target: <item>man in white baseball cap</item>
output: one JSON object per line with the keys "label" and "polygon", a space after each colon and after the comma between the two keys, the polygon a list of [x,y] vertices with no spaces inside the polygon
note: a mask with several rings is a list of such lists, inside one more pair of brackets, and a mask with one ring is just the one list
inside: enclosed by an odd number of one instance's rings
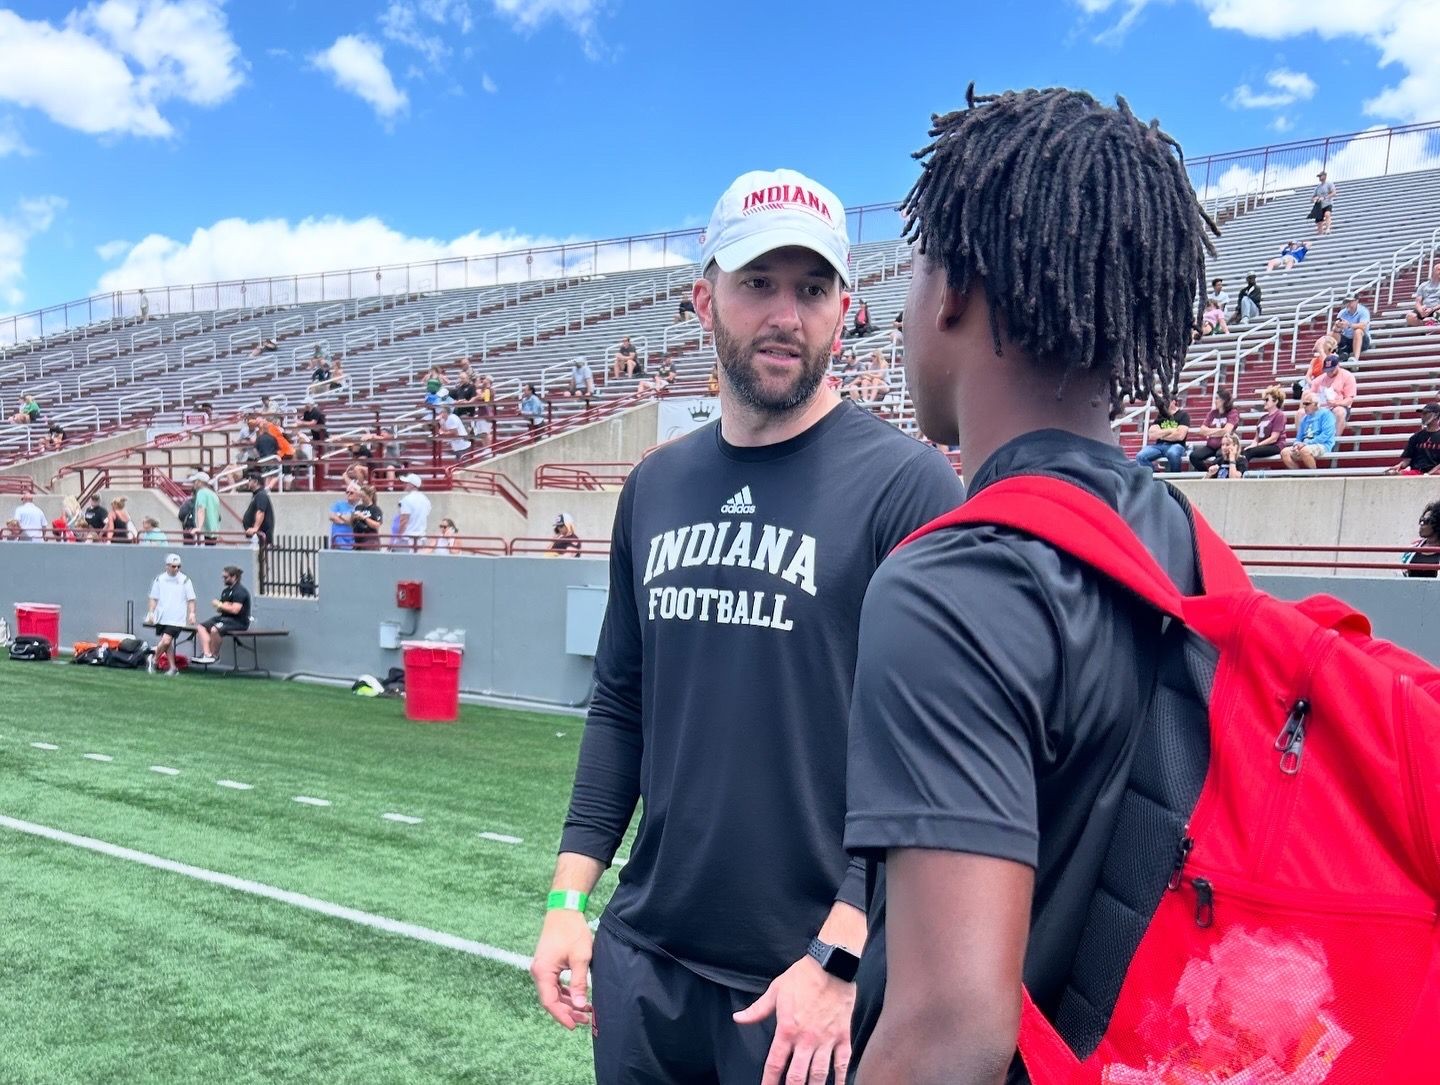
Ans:
{"label": "man in white baseball cap", "polygon": [[145,625],[152,625],[160,638],[154,653],[149,657],[148,670],[154,674],[156,657],[164,655],[168,662],[166,671],[170,677],[178,674],[175,656],[175,640],[186,626],[193,629],[196,624],[196,594],[191,579],[181,571],[182,563],[180,555],[172,552],[166,556],[164,572],[154,578],[149,593]]}
{"label": "man in white baseball cap", "polygon": [[400,481],[404,488],[404,495],[400,501],[394,532],[396,550],[419,551],[425,544],[425,538],[432,501],[421,491],[422,480],[418,475],[411,473],[401,477]]}
{"label": "man in white baseball cap", "polygon": [[[532,974],[544,1009],[569,1029],[591,1021],[598,1085],[646,1081],[845,1081],[856,960],[865,940],[863,871],[844,854],[846,731],[861,602],[879,560],[912,531],[961,502],[964,488],[943,456],[826,387],[824,377],[848,307],[849,249],[844,208],[831,191],[794,170],[743,173],[715,205],[692,295],[697,317],[714,339],[720,377],[721,418],[652,452],[632,471],[621,494],[611,546],[611,590],[596,659],[595,688]],[[645,812],[618,887],[593,936],[584,918],[589,894],[614,856],[640,798]]]}

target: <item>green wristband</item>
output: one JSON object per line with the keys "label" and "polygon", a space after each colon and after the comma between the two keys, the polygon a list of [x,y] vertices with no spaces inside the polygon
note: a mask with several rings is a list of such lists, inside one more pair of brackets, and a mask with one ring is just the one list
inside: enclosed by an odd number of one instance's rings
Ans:
{"label": "green wristband", "polygon": [[547,897],[547,911],[556,909],[573,910],[584,913],[588,904],[588,894],[575,890],[552,890]]}

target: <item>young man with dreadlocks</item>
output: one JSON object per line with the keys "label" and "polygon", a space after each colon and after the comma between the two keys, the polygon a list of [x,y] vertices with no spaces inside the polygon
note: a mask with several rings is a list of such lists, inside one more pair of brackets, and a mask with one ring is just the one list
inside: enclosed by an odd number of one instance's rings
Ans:
{"label": "young man with dreadlocks", "polygon": [[[1053,1021],[1075,966],[1159,664],[1162,621],[1098,575],[1039,540],[999,527],[970,526],[925,534],[884,563],[866,592],[850,732],[846,847],[876,863],[856,1002],[854,1082],[997,1085],[1013,1074],[1022,980]],[[1076,483],[1120,511],[1184,592],[1196,591],[1197,571],[1186,507],[1118,449],[1110,418],[1124,398],[1148,396],[1155,381],[1172,391],[1186,350],[1210,244],[1206,224],[1170,138],[1120,105],[1106,109],[1087,94],[1052,88],[977,98],[971,86],[965,110],[936,118],[920,179],[903,204],[916,261],[908,297],[905,360],[922,430],[941,443],[962,443],[971,494],[1012,475],[1043,474]]]}

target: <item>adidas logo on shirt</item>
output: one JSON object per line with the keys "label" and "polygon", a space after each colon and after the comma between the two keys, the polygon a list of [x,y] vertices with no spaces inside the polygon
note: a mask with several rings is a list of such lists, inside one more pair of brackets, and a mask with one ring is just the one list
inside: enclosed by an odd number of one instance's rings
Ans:
{"label": "adidas logo on shirt", "polygon": [[745,486],[730,499],[721,506],[720,513],[727,515],[743,515],[754,514],[756,510],[749,487]]}

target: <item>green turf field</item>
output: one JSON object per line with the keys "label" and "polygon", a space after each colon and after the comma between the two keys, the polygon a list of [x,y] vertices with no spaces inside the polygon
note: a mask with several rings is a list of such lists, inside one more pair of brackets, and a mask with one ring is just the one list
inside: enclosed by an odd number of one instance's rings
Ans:
{"label": "green turf field", "polygon": [[[538,928],[582,727],[578,718],[465,707],[458,725],[408,724],[399,701],[362,699],[336,689],[195,675],[169,679],[128,671],[0,662],[0,814],[527,955]],[[527,1082],[549,1085],[590,1081],[588,1034],[568,1034],[538,1010],[527,973],[506,965],[8,828],[0,829],[0,1083]],[[597,896],[602,905],[615,881],[607,875]],[[328,801],[328,807],[296,803],[296,796]],[[384,819],[385,813],[423,820],[413,824]]]}

